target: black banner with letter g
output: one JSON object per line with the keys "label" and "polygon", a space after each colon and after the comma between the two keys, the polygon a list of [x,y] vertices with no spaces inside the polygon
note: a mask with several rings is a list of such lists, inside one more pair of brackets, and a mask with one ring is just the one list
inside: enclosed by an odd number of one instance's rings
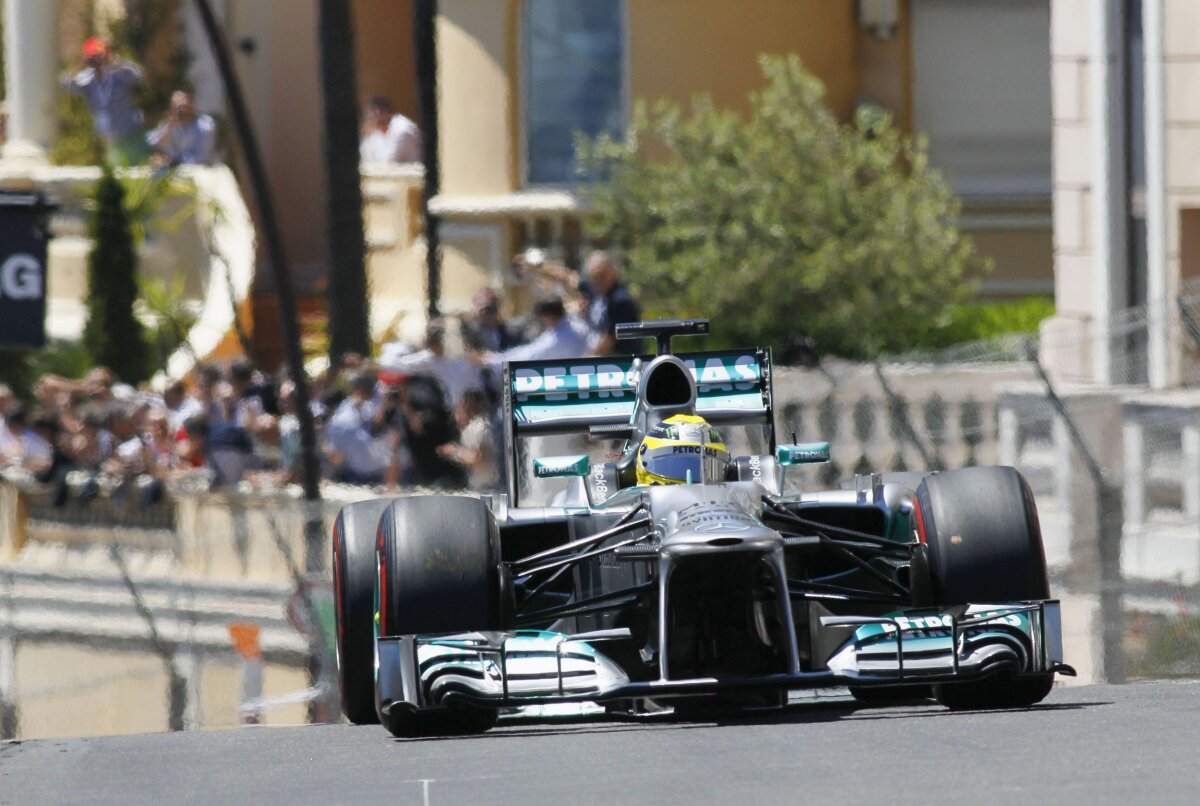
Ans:
{"label": "black banner with letter g", "polygon": [[39,348],[45,346],[46,282],[47,247],[49,236],[46,225],[47,214],[54,207],[37,194],[0,193],[0,348]]}

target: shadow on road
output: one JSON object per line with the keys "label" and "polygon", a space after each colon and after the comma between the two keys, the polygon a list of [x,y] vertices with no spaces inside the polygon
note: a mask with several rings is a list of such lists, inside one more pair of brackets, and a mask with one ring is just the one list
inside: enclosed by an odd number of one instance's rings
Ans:
{"label": "shadow on road", "polygon": [[1112,701],[1092,701],[1068,703],[1045,703],[1024,708],[967,710],[952,711],[931,701],[887,706],[866,706],[850,699],[814,703],[794,703],[782,709],[749,713],[681,716],[669,713],[637,716],[618,714],[602,714],[573,717],[553,717],[517,718],[500,722],[499,726],[484,734],[394,739],[395,743],[497,740],[521,737],[552,737],[562,735],[573,736],[655,730],[689,730],[728,726],[798,725],[848,721],[930,718],[949,718],[980,715],[1072,711],[1113,705]]}

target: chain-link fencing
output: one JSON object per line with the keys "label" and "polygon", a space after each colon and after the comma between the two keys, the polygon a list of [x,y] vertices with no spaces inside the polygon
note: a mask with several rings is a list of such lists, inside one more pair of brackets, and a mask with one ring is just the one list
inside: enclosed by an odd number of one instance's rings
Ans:
{"label": "chain-link fencing", "polygon": [[[826,360],[818,369],[778,368],[774,376],[776,420],[781,440],[831,441],[832,462],[788,471],[791,487],[833,486],[857,474],[998,464],[1015,466],[1026,476],[1037,499],[1054,595],[1062,598],[1067,657],[1086,682],[1200,674],[1200,389],[1195,389],[1200,346],[1200,288],[1188,290],[1162,312],[1182,357],[1183,385],[1157,392],[1140,383],[1148,361],[1146,333],[1155,323],[1146,307],[1124,312],[1106,334],[1038,343],[1010,337],[865,365]],[[64,506],[28,479],[7,479],[0,486],[0,736],[42,736],[300,722],[338,718],[332,656],[333,607],[327,573],[305,573],[304,503],[285,491],[216,493],[179,491],[150,508],[122,499],[116,488]],[[1131,382],[1109,387],[1081,382],[1100,337],[1107,341],[1115,375]],[[329,524],[343,502],[369,495],[371,491],[329,487],[322,515]]]}

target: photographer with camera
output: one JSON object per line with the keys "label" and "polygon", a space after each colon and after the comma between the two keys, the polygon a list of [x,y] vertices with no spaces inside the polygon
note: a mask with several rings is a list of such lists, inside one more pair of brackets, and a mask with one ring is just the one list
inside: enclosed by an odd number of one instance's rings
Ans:
{"label": "photographer with camera", "polygon": [[151,163],[159,167],[186,164],[210,165],[213,160],[217,125],[211,116],[196,111],[191,95],[181,90],[173,93],[167,114],[162,122],[147,135],[147,141],[157,152],[151,157]]}
{"label": "photographer with camera", "polygon": [[392,461],[393,444],[391,436],[387,434],[389,413],[384,402],[376,396],[376,375],[368,370],[357,370],[349,378],[349,394],[338,406],[327,424],[325,433],[334,470],[334,479],[343,483],[366,486],[382,485]]}
{"label": "photographer with camera", "polygon": [[594,355],[607,355],[624,350],[632,353],[637,347],[636,342],[618,343],[615,334],[616,323],[640,321],[640,307],[628,289],[621,281],[620,271],[614,257],[607,251],[598,250],[591,253],[585,262],[582,272],[578,273],[561,263],[547,260],[541,249],[530,249],[513,260],[514,271],[519,275],[528,271],[559,286],[571,305],[577,305],[581,309],[590,333],[588,340],[588,353]]}

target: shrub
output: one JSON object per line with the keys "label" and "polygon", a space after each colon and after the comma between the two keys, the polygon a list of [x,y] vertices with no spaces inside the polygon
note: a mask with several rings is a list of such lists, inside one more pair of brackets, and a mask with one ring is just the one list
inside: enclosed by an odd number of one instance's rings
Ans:
{"label": "shrub", "polygon": [[608,178],[595,185],[591,236],[626,245],[631,284],[642,294],[647,309],[673,315],[711,317],[715,344],[734,342],[785,345],[810,336],[819,352],[863,359],[925,341],[949,323],[954,306],[968,299],[988,263],[955,227],[959,204],[929,161],[924,143],[895,130],[887,113],[874,108],[860,110],[854,125],[841,125],[824,104],[824,86],[792,57],[762,57],[766,88],[750,95],[749,116],[717,108],[706,98],[695,99],[687,115],[675,104],[639,105],[624,143],[607,138],[578,144],[583,171]]}
{"label": "shrub", "polygon": [[137,258],[130,222],[125,207],[125,189],[106,165],[94,191],[94,206],[91,213],[90,230],[92,245],[88,258],[88,313],[83,336],[84,345],[95,364],[107,366],[125,382],[135,384],[147,378],[151,367],[143,326],[134,314],[134,304],[138,297]]}

